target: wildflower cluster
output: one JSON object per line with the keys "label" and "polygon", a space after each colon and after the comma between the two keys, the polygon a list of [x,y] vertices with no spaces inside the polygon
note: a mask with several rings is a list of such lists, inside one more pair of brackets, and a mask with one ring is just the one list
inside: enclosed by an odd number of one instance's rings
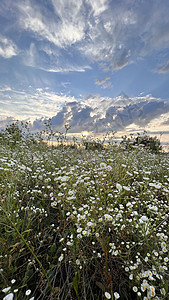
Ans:
{"label": "wildflower cluster", "polygon": [[95,150],[82,147],[50,147],[41,142],[32,144],[25,138],[14,144],[4,142],[1,147],[0,158],[0,214],[1,226],[0,232],[1,260],[0,267],[1,285],[0,298],[7,299],[74,299],[167,299],[169,275],[168,269],[169,253],[168,229],[169,207],[169,155],[162,153],[155,154],[138,147],[131,151],[123,149],[111,143],[108,147],[100,147]]}

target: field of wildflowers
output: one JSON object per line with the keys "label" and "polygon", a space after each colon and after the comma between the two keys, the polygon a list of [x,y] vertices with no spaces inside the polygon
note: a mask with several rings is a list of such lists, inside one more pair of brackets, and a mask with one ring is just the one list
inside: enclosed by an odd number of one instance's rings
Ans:
{"label": "field of wildflowers", "polygon": [[56,147],[45,144],[40,136],[35,139],[30,133],[13,126],[0,133],[0,279],[0,299],[10,300],[23,299],[30,300],[51,299],[64,300],[137,299],[169,299],[169,274],[168,270],[169,252],[168,234],[169,230],[169,153],[161,153],[155,154],[136,145],[130,151],[125,147],[120,147],[112,142],[106,147],[98,147],[94,149],[77,144],[65,145],[61,142]]}

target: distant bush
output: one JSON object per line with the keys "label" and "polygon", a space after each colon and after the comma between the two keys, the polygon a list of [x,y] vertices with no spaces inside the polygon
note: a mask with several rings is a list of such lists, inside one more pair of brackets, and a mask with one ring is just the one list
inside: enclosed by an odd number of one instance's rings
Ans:
{"label": "distant bush", "polygon": [[103,144],[99,141],[92,140],[94,141],[83,141],[83,147],[84,145],[85,149],[90,150],[103,150],[104,148]]}
{"label": "distant bush", "polygon": [[124,136],[122,141],[121,141],[120,145],[125,146],[126,149],[130,150],[138,146],[139,146],[147,150],[149,150],[153,152],[154,153],[159,153],[162,149],[162,147],[160,141],[157,137],[152,137],[148,135],[145,133],[141,134],[139,134],[135,137],[131,135],[130,137]]}

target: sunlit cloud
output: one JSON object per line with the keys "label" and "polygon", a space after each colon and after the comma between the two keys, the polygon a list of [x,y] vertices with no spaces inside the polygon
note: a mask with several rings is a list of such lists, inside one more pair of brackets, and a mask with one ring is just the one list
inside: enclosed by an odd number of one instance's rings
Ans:
{"label": "sunlit cloud", "polygon": [[71,65],[73,66],[69,65],[71,66],[60,67],[51,69],[40,68],[38,68],[47,72],[56,73],[61,73],[76,72],[85,72],[87,68],[88,69],[92,69],[91,68],[90,66],[75,66]]}
{"label": "sunlit cloud", "polygon": [[22,119],[28,118],[32,120],[36,118],[45,117],[51,117],[59,111],[65,102],[73,101],[74,97],[65,96],[58,95],[53,92],[47,92],[47,90],[39,88],[31,92],[19,91],[11,88],[7,90],[6,88],[0,88],[0,97],[1,117],[10,116],[15,118]]}
{"label": "sunlit cloud", "polygon": [[[165,101],[159,98],[155,98],[150,95],[128,98],[124,93],[114,98],[108,97],[102,97],[99,95],[88,95],[87,97],[79,99],[77,98],[63,95],[50,91],[48,87],[44,88],[38,88],[34,91],[30,86],[30,91],[18,90],[8,86],[0,87],[0,104],[1,108],[0,121],[1,119],[0,126],[2,127],[16,119],[36,121],[33,126],[33,129],[43,129],[44,125],[44,120],[50,117],[55,130],[63,130],[65,124],[69,123],[71,127],[71,132],[92,131],[96,133],[111,131],[118,131],[119,135],[125,132],[129,133],[134,132],[140,132],[144,130],[151,131],[152,134],[163,132],[163,141],[167,140],[169,117],[169,104]],[[100,80],[104,85],[106,82],[106,78],[104,80]]]}
{"label": "sunlit cloud", "polygon": [[0,56],[1,56],[6,59],[10,58],[17,55],[19,51],[18,50],[17,46],[11,41],[13,40],[8,39],[8,38],[1,35],[0,36]]}
{"label": "sunlit cloud", "polygon": [[[156,131],[160,131],[164,118],[164,113],[169,112],[169,104],[158,98],[155,98],[149,95],[142,97],[135,97],[125,100],[124,95],[113,98],[106,98],[94,95],[90,95],[85,99],[80,100],[76,99],[65,103],[56,115],[51,118],[52,125],[55,130],[61,130],[67,122],[71,128],[71,132],[92,131],[96,133],[102,132],[113,131],[123,132],[125,131],[130,132],[147,130]],[[36,120],[36,127],[44,126],[41,121]],[[166,131],[165,127],[164,131]]]}

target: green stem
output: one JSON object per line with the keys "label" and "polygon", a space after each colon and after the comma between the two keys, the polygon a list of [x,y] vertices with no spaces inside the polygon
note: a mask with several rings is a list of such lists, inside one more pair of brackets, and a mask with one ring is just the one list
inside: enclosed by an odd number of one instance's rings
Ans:
{"label": "green stem", "polygon": [[29,245],[22,235],[19,231],[15,225],[11,220],[8,215],[6,211],[3,209],[4,212],[7,218],[19,236],[24,243],[31,253],[32,255],[35,259],[39,265],[42,271],[42,272],[46,278],[48,283],[48,285],[56,300],[56,298],[54,294],[55,293],[53,288],[51,284],[47,274],[42,264],[38,258]]}

